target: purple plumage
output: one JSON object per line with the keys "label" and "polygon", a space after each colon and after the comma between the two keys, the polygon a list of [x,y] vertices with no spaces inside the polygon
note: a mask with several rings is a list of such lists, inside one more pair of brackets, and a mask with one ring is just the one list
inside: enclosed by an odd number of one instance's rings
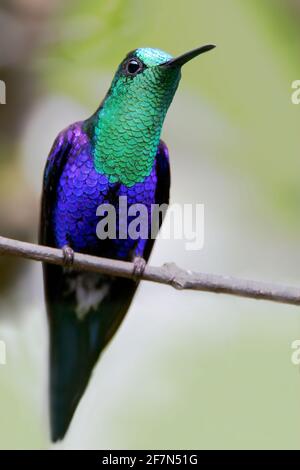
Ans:
{"label": "purple plumage", "polygon": [[[97,238],[96,227],[100,217],[95,214],[99,205],[110,203],[115,205],[118,216],[118,200],[120,196],[126,196],[128,206],[142,202],[147,209],[150,217],[152,204],[156,203],[155,196],[157,181],[157,169],[155,163],[150,174],[143,182],[135,184],[128,188],[124,184],[110,183],[108,177],[96,171],[93,163],[92,144],[87,134],[83,131],[81,123],[77,123],[70,128],[67,133],[68,142],[72,142],[72,148],[69,153],[68,158],[61,174],[57,187],[57,198],[54,205],[53,216],[53,227],[55,244],[58,248],[68,244],[75,250],[110,257],[124,259],[130,259],[131,255],[137,244],[135,240],[129,238],[125,240],[112,240],[107,244]],[[139,252],[135,254],[142,257],[141,247],[142,243],[138,243]],[[62,145],[62,135],[58,140],[58,146]],[[166,156],[166,148],[161,144],[161,148]],[[117,217],[117,228],[119,222]],[[151,221],[149,217],[149,226]]]}

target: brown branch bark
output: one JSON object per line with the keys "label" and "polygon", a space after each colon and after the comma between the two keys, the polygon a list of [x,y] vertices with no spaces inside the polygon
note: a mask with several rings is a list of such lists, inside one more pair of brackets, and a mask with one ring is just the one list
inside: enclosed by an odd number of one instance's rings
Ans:
{"label": "brown branch bark", "polygon": [[[194,272],[180,268],[175,263],[167,263],[162,266],[158,267],[147,265],[141,279],[154,282],[168,285],[181,290],[185,289],[225,294],[248,298],[267,300],[282,303],[296,305],[300,305],[300,288],[246,280],[233,277],[196,272]],[[60,265],[64,265],[64,259],[62,250],[0,237],[0,254],[15,256]],[[97,272],[119,277],[130,278],[134,278],[133,263],[97,257],[79,253],[75,253],[73,267],[77,270]]]}

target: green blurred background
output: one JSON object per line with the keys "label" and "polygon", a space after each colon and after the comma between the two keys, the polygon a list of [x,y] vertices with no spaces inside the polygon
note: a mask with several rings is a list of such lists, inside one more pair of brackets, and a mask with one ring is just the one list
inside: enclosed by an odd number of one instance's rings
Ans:
{"label": "green blurred background", "polygon": [[[297,285],[300,277],[300,146],[299,129],[300,107],[291,103],[291,82],[300,78],[300,0],[142,0],[79,0],[67,1],[27,0],[2,0],[0,8],[0,79],[7,83],[7,105],[0,105],[0,235],[36,242],[42,173],[45,160],[55,136],[66,125],[90,115],[96,108],[108,87],[117,65],[128,51],[141,46],[159,47],[175,55],[209,42],[217,43],[217,50],[190,63],[184,70],[181,84],[165,122],[163,137],[169,145],[172,167],[172,203],[205,203],[205,247],[199,252],[187,252],[183,241],[157,242],[151,261],[154,265],[170,260],[191,269]],[[98,364],[62,448],[181,449],[300,448],[300,369],[291,363],[291,342],[300,338],[300,308],[205,293],[177,292],[163,286],[143,282],[124,323]],[[0,338],[7,344],[7,365],[0,367],[0,448],[26,448],[43,449],[49,447],[47,406],[47,326],[42,292],[41,267],[38,263],[0,258]]]}

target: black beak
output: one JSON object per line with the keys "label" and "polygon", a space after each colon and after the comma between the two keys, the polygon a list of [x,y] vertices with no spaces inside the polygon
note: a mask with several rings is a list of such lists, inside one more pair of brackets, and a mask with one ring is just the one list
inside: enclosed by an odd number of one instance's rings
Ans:
{"label": "black beak", "polygon": [[162,67],[171,68],[180,67],[192,59],[201,54],[209,51],[215,48],[217,46],[210,44],[209,44],[185,53],[180,56],[176,58],[172,58],[172,59],[160,65]]}

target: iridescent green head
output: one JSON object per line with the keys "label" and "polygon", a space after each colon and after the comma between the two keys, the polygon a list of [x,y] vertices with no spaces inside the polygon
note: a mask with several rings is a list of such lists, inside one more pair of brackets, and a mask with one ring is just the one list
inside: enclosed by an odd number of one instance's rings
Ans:
{"label": "iridescent green head", "polygon": [[151,172],[160,138],[161,131],[164,119],[180,81],[182,65],[197,55],[213,48],[215,46],[206,46],[185,54],[175,59],[165,52],[158,49],[148,48],[139,48],[129,53],[120,65],[116,73],[109,91],[98,113],[95,129],[94,160],[96,170],[107,175],[111,182],[121,182],[127,186],[131,186],[138,182],[142,182]]}

